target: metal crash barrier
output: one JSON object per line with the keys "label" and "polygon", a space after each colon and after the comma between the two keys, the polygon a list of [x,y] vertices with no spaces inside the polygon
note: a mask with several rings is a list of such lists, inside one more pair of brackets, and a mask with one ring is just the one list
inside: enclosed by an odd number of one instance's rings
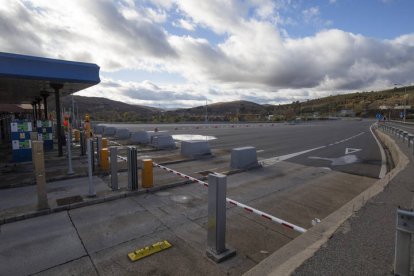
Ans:
{"label": "metal crash barrier", "polygon": [[411,243],[412,235],[414,232],[414,212],[411,210],[397,209],[396,229],[395,250],[394,273],[396,275],[410,275],[411,248]]}

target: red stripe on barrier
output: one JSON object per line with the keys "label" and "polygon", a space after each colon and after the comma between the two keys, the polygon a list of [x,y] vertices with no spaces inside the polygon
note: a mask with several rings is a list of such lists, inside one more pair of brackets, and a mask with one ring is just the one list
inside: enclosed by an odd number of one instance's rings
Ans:
{"label": "red stripe on barrier", "polygon": [[244,208],[246,211],[253,212],[253,210],[249,208],[246,207]]}
{"label": "red stripe on barrier", "polygon": [[294,229],[292,226],[285,223],[282,223],[282,225],[291,229]]}
{"label": "red stripe on barrier", "polygon": [[205,186],[208,187],[208,184],[204,183],[201,183]]}
{"label": "red stripe on barrier", "polygon": [[261,215],[261,216],[267,219],[272,220],[271,217],[268,216],[264,214]]}
{"label": "red stripe on barrier", "polygon": [[238,205],[234,202],[233,201],[229,201],[229,203],[234,205],[236,206]]}

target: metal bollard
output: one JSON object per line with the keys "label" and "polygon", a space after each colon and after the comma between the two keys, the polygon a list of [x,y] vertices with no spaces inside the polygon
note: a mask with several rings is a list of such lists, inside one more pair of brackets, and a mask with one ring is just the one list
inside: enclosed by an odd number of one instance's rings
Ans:
{"label": "metal bollard", "polygon": [[396,229],[395,250],[394,271],[394,275],[410,275],[410,262],[411,256],[410,252],[411,242],[411,236],[414,232],[414,212],[406,210],[401,209],[397,209]]}
{"label": "metal bollard", "polygon": [[142,180],[142,187],[145,188],[149,188],[153,187],[153,164],[152,159],[145,159],[143,160],[142,161],[142,174],[141,172]]}
{"label": "metal bollard", "polygon": [[88,163],[88,167],[89,185],[89,191],[88,196],[91,197],[95,197],[96,195],[95,186],[94,188],[93,179],[93,172],[92,174],[93,169],[94,149],[93,144],[93,140],[91,137],[87,142],[87,147]]}
{"label": "metal bollard", "polygon": [[37,206],[38,210],[48,209],[49,208],[47,196],[46,185],[44,158],[43,141],[32,141],[32,158],[33,162],[36,181],[37,194],[38,202]]}
{"label": "metal bollard", "polygon": [[86,143],[85,142],[85,135],[83,131],[81,132],[80,133],[80,146],[81,156],[84,156],[86,154],[85,147]]}
{"label": "metal bollard", "polygon": [[99,167],[101,166],[100,159],[101,152],[102,146],[102,136],[97,136],[96,139],[96,148],[97,156],[96,160],[97,162],[97,166]]}
{"label": "metal bollard", "polygon": [[128,190],[132,191],[138,189],[138,179],[137,160],[137,151],[136,147],[129,147],[128,150],[128,154],[127,158],[128,164]]}
{"label": "metal bollard", "polygon": [[117,148],[115,147],[111,147],[110,150],[110,162],[111,176],[111,188],[113,191],[118,190],[118,177],[117,158]]}
{"label": "metal bollard", "polygon": [[207,248],[206,253],[208,257],[218,263],[235,255],[236,251],[233,249],[227,249],[225,244],[226,224],[226,185],[227,179],[225,175],[219,174],[209,174],[208,179],[208,202],[207,243]]}
{"label": "metal bollard", "polygon": [[108,148],[108,139],[106,138],[102,138],[102,148]]}
{"label": "metal bollard", "polygon": [[107,148],[102,148],[100,152],[100,158],[101,170],[106,173],[108,173],[110,168],[109,163],[109,152]]}
{"label": "metal bollard", "polygon": [[68,167],[67,174],[70,175],[74,174],[74,172],[72,166],[72,154],[71,150],[72,138],[71,131],[69,128],[67,135],[67,144],[68,162]]}

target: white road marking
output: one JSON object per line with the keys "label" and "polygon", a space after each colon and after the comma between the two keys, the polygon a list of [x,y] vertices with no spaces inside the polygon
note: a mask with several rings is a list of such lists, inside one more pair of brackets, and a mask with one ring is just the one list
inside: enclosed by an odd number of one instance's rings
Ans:
{"label": "white road marking", "polygon": [[[332,143],[325,146],[322,146],[302,151],[294,153],[276,157],[261,160],[260,163],[264,166],[270,166],[282,161],[301,155],[310,152],[320,149],[335,145],[336,144]],[[359,136],[364,134],[366,132],[362,132],[358,134],[342,140],[340,141],[334,142],[337,143],[342,143],[349,140],[353,139]]]}
{"label": "white road marking", "polygon": [[264,150],[262,149],[260,150],[255,151],[258,153],[264,152]]}
{"label": "white road marking", "polygon": [[346,148],[345,151],[345,155],[352,153],[354,153],[362,150],[363,149],[348,148]]}

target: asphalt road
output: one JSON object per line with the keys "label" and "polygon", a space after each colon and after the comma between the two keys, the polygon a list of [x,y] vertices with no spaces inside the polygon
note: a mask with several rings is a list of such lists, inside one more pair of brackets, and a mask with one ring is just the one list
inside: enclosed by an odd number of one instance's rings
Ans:
{"label": "asphalt road", "polygon": [[[187,124],[155,125],[119,124],[115,127],[128,129],[132,132],[140,130],[168,130],[172,135],[181,134],[212,136],[218,138],[210,141],[210,148],[224,150],[230,152],[232,148],[248,146],[256,147],[259,160],[280,157],[286,160],[308,166],[325,167],[335,170],[358,175],[379,178],[382,162],[380,150],[370,130],[373,120],[347,121],[335,120],[337,121],[303,123],[291,125],[287,124]],[[309,152],[294,156],[295,154],[304,151]]]}

